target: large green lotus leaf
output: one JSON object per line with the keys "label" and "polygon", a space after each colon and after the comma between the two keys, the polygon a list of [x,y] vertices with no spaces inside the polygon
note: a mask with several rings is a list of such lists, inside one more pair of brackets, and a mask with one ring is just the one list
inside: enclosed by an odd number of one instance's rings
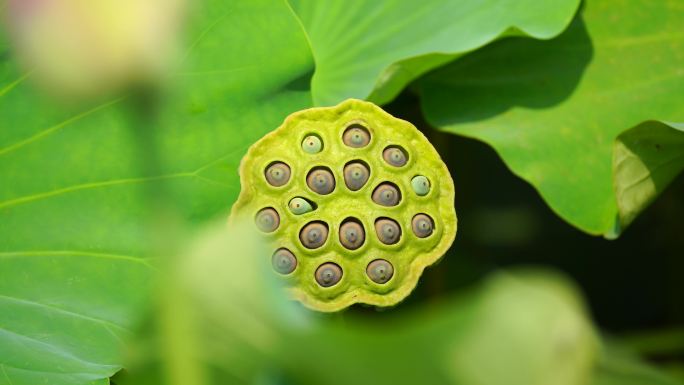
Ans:
{"label": "large green lotus leaf", "polygon": [[419,85],[424,112],[431,123],[446,131],[480,139],[493,146],[513,172],[531,183],[555,212],[572,224],[589,233],[615,236],[619,233],[618,204],[612,183],[615,173],[612,162],[615,140],[621,132],[650,120],[684,122],[684,69],[684,37],[681,20],[684,16],[684,9],[679,1],[614,1],[587,1],[580,16],[559,38],[543,42],[520,39],[502,41],[458,61],[426,77]]}
{"label": "large green lotus leaf", "polygon": [[684,168],[684,124],[671,123],[665,124],[660,122],[650,121],[626,131],[618,136],[613,156],[614,185],[621,227],[626,227]]}
{"label": "large green lotus leaf", "polygon": [[312,82],[312,92],[315,105],[333,105],[347,98],[366,98],[378,104],[390,101],[408,83],[422,74],[452,60],[462,54],[476,49],[500,37],[508,35],[524,35],[544,39],[554,37],[567,26],[579,5],[579,0],[538,1],[534,0],[468,0],[452,1],[434,0],[412,1],[408,0],[370,1],[359,0],[318,2],[303,0],[289,0],[308,35],[317,67]]}
{"label": "large green lotus leaf", "polygon": [[142,117],[134,111],[132,97],[123,97],[85,107],[57,105],[32,87],[30,76],[18,69],[5,44],[0,45],[0,261],[0,384],[107,384],[107,378],[121,368],[120,345],[126,339],[146,298],[153,271],[149,258],[154,242],[146,230],[151,214],[149,194],[169,192],[165,207],[174,207],[186,222],[201,222],[227,213],[240,188],[235,167],[247,146],[280,123],[287,114],[310,105],[310,95],[298,80],[310,73],[313,65],[306,39],[286,3],[265,0],[245,2],[210,1],[195,11],[189,24],[183,63],[172,76],[169,94],[160,99],[156,116]]}

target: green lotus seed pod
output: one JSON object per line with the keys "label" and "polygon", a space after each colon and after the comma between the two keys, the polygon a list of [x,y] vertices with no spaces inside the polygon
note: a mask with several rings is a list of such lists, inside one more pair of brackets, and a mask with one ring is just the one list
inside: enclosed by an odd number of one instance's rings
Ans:
{"label": "green lotus seed pod", "polygon": [[311,203],[305,199],[300,197],[292,198],[288,204],[288,206],[291,212],[296,215],[300,215],[309,212],[313,211],[314,209]]}
{"label": "green lotus seed pod", "polygon": [[346,248],[350,250],[355,250],[362,246],[365,240],[365,232],[362,225],[358,222],[354,220],[349,220],[340,225],[339,235],[339,239],[341,244]]}
{"label": "green lotus seed pod", "polygon": [[318,136],[314,135],[307,135],[302,142],[302,148],[306,153],[313,154],[320,152],[322,150],[323,144],[321,140]]}
{"label": "green lotus seed pod", "polygon": [[370,177],[370,173],[369,169],[367,165],[360,161],[355,161],[347,164],[344,169],[343,172],[346,186],[353,191],[357,191],[363,187],[366,183]]}
{"label": "green lotus seed pod", "polygon": [[276,187],[283,186],[289,181],[291,172],[289,166],[282,162],[273,162],[265,171],[265,177],[269,184]]}
{"label": "green lotus seed pod", "polygon": [[316,168],[311,171],[307,176],[307,184],[311,190],[319,194],[324,195],[330,194],[334,190],[335,186],[335,180],[333,175],[331,171],[327,169],[323,168]]}
{"label": "green lotus seed pod", "polygon": [[392,278],[394,271],[392,264],[385,260],[381,259],[378,259],[371,262],[367,267],[366,272],[370,279],[374,282],[380,284],[385,284]]}
{"label": "green lotus seed pod", "polygon": [[343,272],[340,266],[334,263],[325,263],[318,268],[315,273],[315,278],[318,284],[323,287],[328,287],[336,285],[342,278]]}
{"label": "green lotus seed pod", "polygon": [[376,203],[383,206],[395,206],[400,203],[401,198],[401,194],[398,188],[393,184],[389,182],[385,182],[377,186],[372,195],[372,200]]}
{"label": "green lotus seed pod", "polygon": [[405,165],[408,161],[408,157],[404,150],[397,146],[391,146],[386,148],[383,152],[383,159],[389,164],[396,167],[401,167]]}
{"label": "green lotus seed pod", "polygon": [[293,253],[287,249],[281,248],[274,253],[272,257],[272,265],[275,271],[283,275],[291,274],[295,269],[297,265],[297,260]]}
{"label": "green lotus seed pod", "polygon": [[412,229],[415,235],[420,238],[424,238],[429,236],[432,234],[434,226],[432,219],[428,215],[424,214],[416,214],[412,220]]}
{"label": "green lotus seed pod", "polygon": [[328,235],[328,227],[324,223],[318,222],[313,222],[306,225],[300,232],[299,238],[303,246],[309,249],[315,249],[320,247],[324,244],[327,239]]}
{"label": "green lotus seed pod", "polygon": [[415,193],[420,196],[424,196],[428,194],[430,190],[430,182],[425,176],[419,175],[414,177],[411,181],[411,185]]}
{"label": "green lotus seed pod", "polygon": [[257,213],[255,220],[258,229],[264,232],[269,233],[275,231],[279,226],[280,222],[280,218],[276,210],[272,208],[264,208]]}
{"label": "green lotus seed pod", "polygon": [[369,143],[371,138],[370,134],[366,128],[359,124],[353,124],[348,127],[343,134],[343,141],[347,146],[355,148],[359,148],[367,146]]}
{"label": "green lotus seed pod", "polygon": [[379,218],[375,223],[375,228],[378,239],[384,244],[389,245],[396,244],[399,240],[401,236],[401,229],[398,223],[392,219],[386,218]]}
{"label": "green lotus seed pod", "polygon": [[[232,210],[231,218],[255,218],[258,228],[262,210],[271,209],[261,228],[274,229],[264,237],[273,254],[268,254],[276,274],[287,276],[283,283],[294,298],[310,308],[321,311],[338,311],[358,302],[378,306],[392,306],[405,298],[415,287],[424,269],[438,261],[454,241],[457,226],[454,205],[454,186],[446,166],[426,138],[410,123],[394,118],[372,103],[356,100],[348,100],[334,107],[314,108],[294,113],[278,128],[265,136],[251,147],[240,165],[241,192]],[[322,151],[310,154],[303,139],[311,136],[321,139]],[[312,206],[312,211],[300,215],[294,197],[301,198]],[[415,176],[424,176],[428,182],[428,192],[422,196],[420,179],[414,182]],[[280,171],[269,177],[269,171],[277,165]]]}

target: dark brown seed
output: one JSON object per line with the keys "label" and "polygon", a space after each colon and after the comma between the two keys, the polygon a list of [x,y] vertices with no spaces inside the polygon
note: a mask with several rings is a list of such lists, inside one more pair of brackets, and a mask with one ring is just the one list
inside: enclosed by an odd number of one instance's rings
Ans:
{"label": "dark brown seed", "polygon": [[328,233],[328,226],[321,222],[311,222],[302,228],[299,235],[300,240],[304,247],[311,249],[315,249],[322,246],[327,239]]}
{"label": "dark brown seed", "polygon": [[271,208],[264,208],[259,211],[254,219],[259,230],[268,233],[275,231],[279,227],[280,221],[279,215],[275,209]]}
{"label": "dark brown seed", "polygon": [[275,271],[281,274],[285,275],[289,274],[294,271],[297,265],[297,260],[293,253],[287,249],[281,248],[274,253],[272,257],[272,265]]}
{"label": "dark brown seed", "polygon": [[401,195],[399,189],[393,184],[389,182],[384,182],[379,185],[373,192],[372,197],[373,201],[378,204],[384,206],[396,206],[401,199]]}
{"label": "dark brown seed", "polygon": [[432,234],[434,226],[432,218],[425,214],[418,214],[413,217],[412,222],[412,229],[415,235],[420,238],[425,238]]}
{"label": "dark brown seed", "polygon": [[397,146],[391,146],[386,148],[383,152],[383,159],[389,164],[396,167],[400,167],[405,165],[407,163],[408,157],[405,151],[401,148]]}
{"label": "dark brown seed", "polygon": [[348,221],[343,223],[340,227],[339,232],[339,238],[342,245],[346,248],[351,250],[355,250],[362,246],[365,240],[365,232],[362,225],[355,221]]}
{"label": "dark brown seed", "polygon": [[386,218],[380,218],[375,223],[375,229],[379,240],[384,244],[390,245],[395,244],[398,242],[401,236],[401,229],[398,223],[392,219]]}
{"label": "dark brown seed", "polygon": [[318,267],[315,273],[315,278],[318,284],[323,287],[328,287],[333,286],[339,282],[342,278],[343,272],[340,266],[332,262],[328,262],[323,264]]}
{"label": "dark brown seed", "polygon": [[366,272],[370,279],[376,283],[381,284],[385,284],[392,278],[394,270],[392,264],[384,259],[378,259],[371,262],[367,267]]}
{"label": "dark brown seed", "polygon": [[364,147],[368,145],[370,141],[370,134],[368,130],[364,127],[358,124],[352,124],[344,131],[343,136],[343,141],[347,146],[355,148],[359,148]]}
{"label": "dark brown seed", "polygon": [[335,181],[334,177],[332,173],[329,169],[321,168],[316,168],[309,172],[307,176],[307,184],[311,190],[317,193],[322,195],[326,195],[330,193],[334,190],[335,186]]}
{"label": "dark brown seed", "polygon": [[273,162],[265,171],[265,176],[268,183],[273,186],[278,187],[284,185],[289,181],[291,173],[290,167],[286,164],[282,162]]}
{"label": "dark brown seed", "polygon": [[369,179],[370,171],[366,165],[361,162],[356,161],[348,163],[345,167],[343,171],[346,185],[350,190],[355,191],[361,189]]}

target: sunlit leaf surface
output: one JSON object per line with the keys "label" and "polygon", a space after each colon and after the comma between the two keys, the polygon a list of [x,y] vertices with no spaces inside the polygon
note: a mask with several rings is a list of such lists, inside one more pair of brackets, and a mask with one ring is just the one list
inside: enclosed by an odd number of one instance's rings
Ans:
{"label": "sunlit leaf surface", "polygon": [[684,102],[684,36],[681,22],[684,12],[680,1],[615,1],[587,1],[579,18],[559,37],[547,42],[518,39],[502,41],[466,57],[426,77],[419,85],[425,114],[430,122],[444,130],[479,139],[493,146],[513,172],[531,183],[555,212],[572,224],[589,233],[613,236],[619,233],[618,206],[613,185],[614,172],[612,160],[615,140],[619,134],[648,120],[684,122],[682,106]]}

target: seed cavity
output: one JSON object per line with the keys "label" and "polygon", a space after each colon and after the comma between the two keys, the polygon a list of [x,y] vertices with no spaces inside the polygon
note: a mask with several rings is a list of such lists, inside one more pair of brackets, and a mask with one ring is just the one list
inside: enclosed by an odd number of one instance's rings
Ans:
{"label": "seed cavity", "polygon": [[263,232],[270,233],[276,230],[279,226],[280,222],[280,218],[278,213],[274,208],[268,207],[269,208],[264,208],[257,212],[255,219],[256,227]]}
{"label": "seed cavity", "polygon": [[285,248],[280,248],[273,254],[272,259],[272,266],[274,270],[280,274],[285,275],[292,273],[295,269],[297,265],[297,260],[293,253],[289,250]]}
{"label": "seed cavity", "polygon": [[355,250],[361,247],[365,241],[365,231],[362,224],[358,219],[354,218],[347,218],[341,225],[339,231],[339,235],[340,243],[346,248],[350,250]]}
{"label": "seed cavity", "polygon": [[318,267],[315,273],[315,278],[318,284],[323,287],[329,287],[333,286],[338,283],[341,279],[343,274],[342,268],[338,265],[332,262],[328,262],[323,264]]}
{"label": "seed cavity", "polygon": [[384,244],[389,245],[396,244],[399,240],[401,236],[401,229],[399,225],[395,220],[388,218],[378,218],[375,223],[375,228],[378,239]]}
{"label": "seed cavity", "polygon": [[390,182],[383,182],[375,188],[372,194],[372,200],[379,205],[388,207],[395,206],[399,203],[401,199],[401,195],[400,191],[396,185]]}
{"label": "seed cavity", "polygon": [[320,137],[312,134],[305,137],[301,144],[303,151],[310,154],[314,154],[320,152],[323,147],[323,143]]}
{"label": "seed cavity", "polygon": [[300,197],[294,197],[289,201],[288,206],[291,212],[296,215],[301,215],[313,211],[316,207],[315,203],[311,202],[304,198]]}
{"label": "seed cavity", "polygon": [[311,222],[304,226],[300,231],[299,238],[304,247],[311,249],[315,249],[320,247],[326,242],[328,235],[328,226],[323,222],[317,221],[315,222]]}
{"label": "seed cavity", "polygon": [[412,229],[415,235],[420,238],[425,238],[431,235],[433,231],[434,227],[434,223],[431,217],[426,214],[418,214],[413,217],[412,222]]}
{"label": "seed cavity", "polygon": [[411,181],[411,185],[415,193],[419,196],[424,196],[428,194],[430,190],[431,186],[429,180],[425,176],[421,175],[416,175],[418,176],[413,177]]}
{"label": "seed cavity", "polygon": [[291,175],[291,171],[289,166],[282,162],[274,162],[269,165],[265,171],[265,177],[268,183],[273,186],[278,187],[285,185],[289,180]]}
{"label": "seed cavity", "polygon": [[359,160],[355,160],[350,162],[346,164],[343,170],[344,177],[346,186],[353,191],[357,191],[365,185],[369,178],[370,174],[370,170],[368,166],[365,162]]}
{"label": "seed cavity", "polygon": [[383,259],[376,259],[368,264],[366,271],[367,274],[372,281],[379,284],[385,284],[392,278],[394,271],[393,267],[391,263]]}
{"label": "seed cavity", "polygon": [[398,146],[389,146],[384,149],[383,154],[383,159],[389,164],[395,167],[401,167],[405,165],[408,160],[408,156],[406,152],[402,147]]}
{"label": "seed cavity", "polygon": [[360,124],[355,123],[348,126],[345,130],[343,134],[343,140],[344,144],[350,147],[355,148],[361,148],[366,146],[369,144],[371,136],[367,128]]}
{"label": "seed cavity", "polygon": [[335,179],[332,173],[329,168],[323,167],[318,167],[311,170],[308,174],[306,180],[308,185],[311,190],[321,195],[325,195],[329,194],[334,190],[335,186]]}

